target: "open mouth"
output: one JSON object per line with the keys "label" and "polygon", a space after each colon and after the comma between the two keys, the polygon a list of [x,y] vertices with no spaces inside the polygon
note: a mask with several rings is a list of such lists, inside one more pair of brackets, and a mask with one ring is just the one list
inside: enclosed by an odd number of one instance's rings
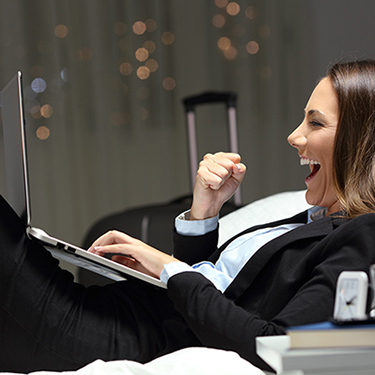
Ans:
{"label": "open mouth", "polygon": [[311,172],[306,178],[305,180],[309,180],[315,176],[318,172],[320,168],[320,164],[314,164]]}
{"label": "open mouth", "polygon": [[317,174],[320,169],[321,166],[319,162],[306,158],[302,157],[300,160],[300,164],[303,165],[308,165],[312,166],[312,169],[310,174],[306,177],[305,181],[307,181],[311,179]]}

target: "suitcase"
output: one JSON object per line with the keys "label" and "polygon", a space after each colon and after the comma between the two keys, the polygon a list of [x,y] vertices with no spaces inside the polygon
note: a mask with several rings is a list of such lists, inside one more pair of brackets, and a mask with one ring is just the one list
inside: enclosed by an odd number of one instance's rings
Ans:
{"label": "suitcase", "polygon": [[[109,230],[115,229],[126,233],[156,248],[169,254],[173,253],[173,236],[174,220],[177,215],[187,210],[191,207],[192,195],[187,195],[162,204],[149,205],[126,210],[112,214],[101,219],[90,228],[85,237],[83,243],[83,248],[88,248],[93,242],[98,237]],[[228,113],[228,123],[230,147],[232,152],[238,152],[237,124],[236,123],[236,94],[227,92],[223,93],[208,92],[199,95],[188,97],[183,100],[187,118],[187,124],[188,142],[191,182],[194,187],[195,178],[198,162],[197,142],[195,120],[195,107],[199,105],[215,103],[222,103],[226,104]],[[112,281],[84,269],[80,269],[78,275],[80,282],[87,286],[94,284],[99,285],[104,285]],[[220,213],[221,217],[233,211],[241,206],[241,198],[239,189],[232,199],[224,205]]]}

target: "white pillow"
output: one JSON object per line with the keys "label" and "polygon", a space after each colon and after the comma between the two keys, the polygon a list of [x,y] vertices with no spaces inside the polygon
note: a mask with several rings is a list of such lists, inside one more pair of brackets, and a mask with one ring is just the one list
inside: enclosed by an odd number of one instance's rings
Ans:
{"label": "white pillow", "polygon": [[274,221],[292,216],[307,209],[311,206],[306,202],[305,197],[306,190],[302,190],[298,191],[292,191],[275,194],[251,203],[231,213],[226,215],[220,219],[219,234],[219,246],[238,233],[255,225]]}

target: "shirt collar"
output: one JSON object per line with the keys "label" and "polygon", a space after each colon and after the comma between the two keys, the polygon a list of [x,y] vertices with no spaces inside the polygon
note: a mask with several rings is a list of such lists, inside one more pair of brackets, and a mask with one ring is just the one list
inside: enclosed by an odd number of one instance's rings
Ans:
{"label": "shirt collar", "polygon": [[314,206],[308,209],[308,223],[320,219],[325,216],[326,216],[327,212],[327,208],[326,207]]}

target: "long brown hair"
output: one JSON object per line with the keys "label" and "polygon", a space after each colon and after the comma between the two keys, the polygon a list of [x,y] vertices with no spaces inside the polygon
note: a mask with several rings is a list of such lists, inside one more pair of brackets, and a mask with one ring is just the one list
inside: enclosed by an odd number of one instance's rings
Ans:
{"label": "long brown hair", "polygon": [[355,217],[367,213],[375,213],[375,60],[367,60],[336,64],[329,70],[327,76],[331,81],[337,94],[339,109],[339,116],[333,155],[333,175],[338,198],[343,209],[349,217]]}

